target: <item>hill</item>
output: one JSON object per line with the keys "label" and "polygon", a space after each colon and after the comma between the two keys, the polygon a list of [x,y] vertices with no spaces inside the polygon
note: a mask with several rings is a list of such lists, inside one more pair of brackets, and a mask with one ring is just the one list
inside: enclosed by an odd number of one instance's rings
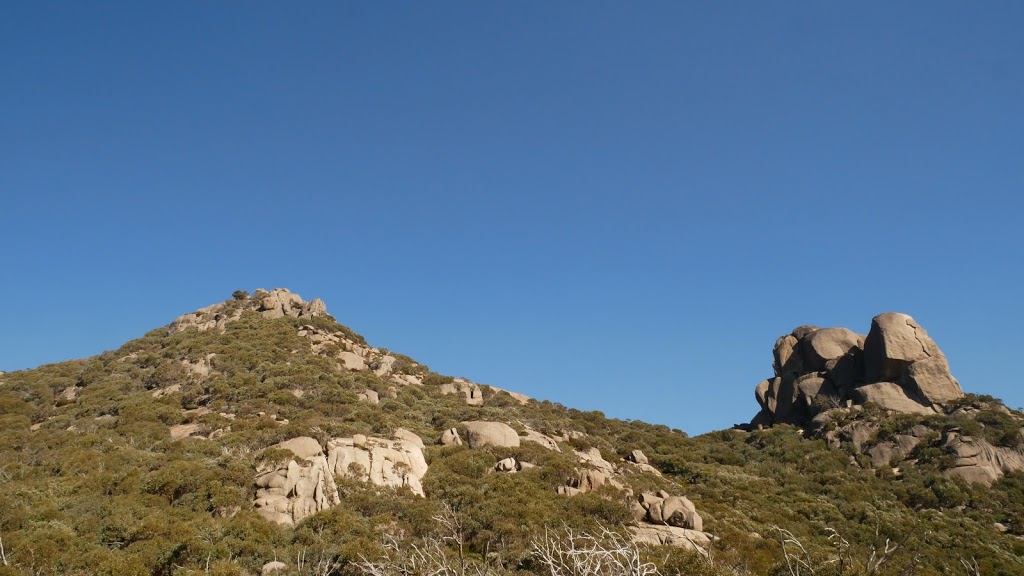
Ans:
{"label": "hill", "polygon": [[[964,574],[965,565],[981,574],[1024,574],[1024,474],[1021,470],[1023,416],[992,398],[963,395],[937,346],[903,316],[879,316],[867,337],[834,329],[798,328],[775,344],[776,375],[756,388],[762,411],[749,426],[695,437],[660,425],[611,419],[436,372],[411,357],[373,346],[329,315],[325,303],[275,289],[244,294],[187,315],[102,355],[0,375],[0,574],[209,574],[558,573],[550,562],[592,545],[637,556],[639,570],[602,573],[771,574],[811,573],[824,574]],[[898,323],[911,328],[925,357],[900,356]]]}

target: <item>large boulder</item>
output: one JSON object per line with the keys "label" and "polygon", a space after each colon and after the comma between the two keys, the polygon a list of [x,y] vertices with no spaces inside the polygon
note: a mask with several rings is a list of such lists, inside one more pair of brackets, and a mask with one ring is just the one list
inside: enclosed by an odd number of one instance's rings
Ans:
{"label": "large boulder", "polygon": [[947,431],[943,447],[956,457],[954,467],[946,471],[945,475],[958,477],[970,482],[980,483],[988,487],[1005,474],[1024,469],[1024,455],[1021,451],[1003,447],[997,447],[982,439],[964,435],[958,430]]}
{"label": "large boulder", "polygon": [[781,337],[776,341],[773,352],[775,360],[773,365],[775,374],[778,378],[789,373],[797,373],[801,372],[803,368],[801,358],[797,351],[799,341],[792,333]]}
{"label": "large boulder", "polygon": [[310,437],[303,436],[291,439],[277,444],[271,447],[272,448],[289,451],[299,458],[307,460],[323,455],[323,451],[322,447],[318,441]]}
{"label": "large boulder", "polygon": [[467,405],[476,406],[480,406],[484,404],[483,392],[480,386],[473,382],[460,378],[455,378],[453,381],[440,385],[439,390],[442,395],[448,395],[452,394],[461,397]]}
{"label": "large boulder", "polygon": [[825,368],[826,362],[840,358],[854,350],[862,350],[866,338],[845,328],[826,328],[815,331],[807,336],[802,342],[802,350],[807,369],[811,371],[819,371]]}
{"label": "large boulder", "polygon": [[272,576],[287,573],[287,566],[284,562],[276,561],[267,562],[263,565],[260,572],[260,576]]}
{"label": "large boulder", "polygon": [[671,496],[651,503],[647,511],[649,523],[658,524],[665,524],[682,528],[691,529],[699,531],[703,529],[702,520],[691,501],[684,497],[676,496]]}
{"label": "large boulder", "polygon": [[357,434],[349,438],[336,438],[329,441],[326,454],[317,441],[309,437],[299,437],[271,446],[270,449],[290,452],[295,458],[263,465],[257,470],[254,506],[259,514],[270,521],[290,526],[317,512],[338,505],[340,500],[335,480],[336,475],[350,477],[378,485],[398,488],[407,486],[414,494],[423,495],[422,480],[428,469],[423,453],[422,440],[410,432],[399,429],[397,439],[383,439]]}
{"label": "large boulder", "polygon": [[913,362],[907,369],[905,384],[908,391],[921,399],[933,404],[944,404],[963,397],[963,392],[957,380],[951,375],[946,358],[942,354]]}
{"label": "large boulder", "polygon": [[861,404],[872,403],[888,411],[906,413],[931,414],[934,410],[909,398],[902,387],[895,383],[889,382],[879,382],[856,388],[853,393],[855,399]]}
{"label": "large boulder", "polygon": [[500,422],[476,421],[462,422],[466,430],[470,448],[477,448],[485,446],[510,447],[520,447],[520,438],[517,432],[507,424]]}
{"label": "large boulder", "polygon": [[636,544],[671,546],[693,551],[705,557],[709,556],[708,549],[711,545],[712,538],[710,534],[700,531],[662,525],[655,525],[643,523],[627,527],[632,534],[633,540]]}
{"label": "large boulder", "polygon": [[556,441],[552,438],[540,432],[527,427],[525,430],[525,435],[521,437],[521,441],[526,441],[536,443],[551,451],[562,452]]}
{"label": "large boulder", "polygon": [[865,342],[865,374],[867,382],[899,382],[902,378],[912,362],[941,355],[939,349],[924,329],[907,314],[888,312],[879,315],[872,319],[871,327]]}
{"label": "large boulder", "polygon": [[781,382],[781,378],[776,378],[765,380],[758,384],[755,389],[755,398],[763,409],[768,411],[774,413],[776,408],[776,402],[775,395]]}

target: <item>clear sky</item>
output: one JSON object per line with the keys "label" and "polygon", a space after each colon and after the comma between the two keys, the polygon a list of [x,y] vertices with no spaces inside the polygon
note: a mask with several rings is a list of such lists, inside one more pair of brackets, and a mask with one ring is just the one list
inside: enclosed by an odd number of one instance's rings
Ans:
{"label": "clear sky", "polygon": [[994,394],[1015,408],[1024,404],[1019,358],[1024,347],[1024,231],[1024,3],[1018,2],[328,2],[2,2],[0,18],[0,371],[96,354],[242,289],[282,287],[325,300],[331,313],[376,345],[408,354],[438,370],[611,416],[665,423],[695,434],[749,420],[758,411],[752,389],[771,372],[771,347],[778,336],[807,323],[868,331],[871,317],[886,310],[910,313],[934,336],[966,391]]}

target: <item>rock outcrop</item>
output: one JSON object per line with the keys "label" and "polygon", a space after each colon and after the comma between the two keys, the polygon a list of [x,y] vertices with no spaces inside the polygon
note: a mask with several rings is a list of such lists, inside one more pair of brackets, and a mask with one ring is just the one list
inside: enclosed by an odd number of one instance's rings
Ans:
{"label": "rock outcrop", "polygon": [[678,546],[707,555],[713,536],[703,531],[703,520],[690,500],[682,496],[674,496],[662,490],[655,493],[643,493],[633,501],[637,523],[629,527],[635,542],[644,544]]}
{"label": "rock outcrop", "polygon": [[422,479],[428,468],[423,453],[423,441],[410,432],[399,429],[394,439],[375,438],[357,434],[350,438],[336,438],[329,441],[326,452],[318,441],[310,437],[297,437],[270,447],[270,449],[288,452],[293,458],[262,466],[258,471],[255,481],[257,490],[254,505],[257,512],[270,521],[291,526],[317,512],[339,504],[340,500],[334,479],[336,475],[354,478],[380,486],[407,487],[415,494],[423,496]]}
{"label": "rock outcrop", "polygon": [[637,499],[646,512],[645,520],[652,524],[666,525],[699,531],[703,531],[703,520],[690,500],[681,496],[672,496],[662,490],[656,494],[644,493]]}
{"label": "rock outcrop", "polygon": [[287,564],[276,560],[274,561],[268,562],[263,565],[260,572],[260,576],[272,576],[286,573],[288,568]]}
{"label": "rock outcrop", "polygon": [[956,457],[954,467],[945,471],[945,475],[959,477],[969,482],[976,482],[989,486],[1005,474],[1024,469],[1024,451],[1003,447],[997,447],[982,439],[964,435],[958,430],[951,430],[945,434],[943,446]]}
{"label": "rock outcrop", "polygon": [[647,457],[642,451],[638,449],[633,449],[629,454],[626,459],[627,461],[632,462],[638,464],[649,464],[649,461]]}
{"label": "rock outcrop", "polygon": [[756,385],[755,396],[762,409],[750,424],[751,428],[781,423],[804,425],[822,411],[857,404],[871,403],[889,411],[905,413],[934,413],[944,405],[964,396],[959,384],[952,376],[945,357],[923,328],[905,314],[885,313],[873,318],[869,333],[865,336],[843,328],[820,328],[813,326],[800,326],[777,340],[773,351],[775,376]]}
{"label": "rock outcrop", "polygon": [[511,447],[520,447],[520,439],[518,433],[507,424],[500,422],[476,421],[462,422],[467,432],[468,443],[471,448],[478,448],[484,446]]}
{"label": "rock outcrop", "polygon": [[287,525],[294,525],[312,514],[340,503],[332,470],[318,442],[314,438],[300,437],[275,445],[270,448],[291,452],[295,457],[260,470],[255,480],[257,490],[254,505],[257,512],[270,521]]}
{"label": "rock outcrop", "polygon": [[370,482],[376,485],[398,488],[407,487],[415,494],[423,496],[422,479],[428,468],[424,457],[422,440],[403,438],[385,439],[355,435],[350,438],[336,438],[328,442],[328,459],[329,469],[335,474]]}
{"label": "rock outcrop", "polygon": [[299,318],[327,315],[325,304],[319,298],[306,303],[296,294],[292,293],[286,289],[279,288],[269,291],[257,289],[252,297],[241,297],[207,307],[179,317],[168,326],[169,333],[173,334],[191,328],[201,331],[214,330],[223,330],[229,322],[239,319],[245,310],[255,311],[265,318],[278,318],[289,316]]}
{"label": "rock outcrop", "polygon": [[633,535],[633,541],[639,544],[673,546],[678,547],[696,552],[706,557],[712,541],[712,535],[701,531],[662,525],[654,525],[644,523],[627,527]]}
{"label": "rock outcrop", "polygon": [[[594,491],[609,483],[609,478],[605,473],[599,470],[587,468],[576,469],[571,477],[567,480],[566,484],[556,488],[556,493],[568,496],[573,496],[577,494]],[[620,483],[617,487],[621,487]]]}
{"label": "rock outcrop", "polygon": [[552,438],[527,426],[525,429],[525,434],[521,439],[525,441],[536,443],[549,450],[560,452],[562,452],[556,441]]}
{"label": "rock outcrop", "polygon": [[480,406],[484,404],[483,391],[479,385],[471,381],[460,378],[455,378],[451,382],[440,385],[439,389],[442,395],[446,395],[453,394],[462,397],[466,404],[472,406]]}

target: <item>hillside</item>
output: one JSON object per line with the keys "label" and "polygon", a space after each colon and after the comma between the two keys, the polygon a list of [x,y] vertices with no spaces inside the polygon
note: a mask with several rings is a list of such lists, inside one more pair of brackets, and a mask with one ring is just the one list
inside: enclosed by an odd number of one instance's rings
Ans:
{"label": "hillside", "polygon": [[[0,574],[374,574],[382,565],[410,567],[416,551],[428,551],[455,568],[447,573],[550,574],[542,544],[590,534],[639,545],[643,561],[664,574],[792,574],[793,561],[805,561],[820,574],[974,574],[1024,574],[1024,416],[992,398],[963,394],[938,346],[907,316],[882,314],[866,336],[841,329],[798,328],[775,343],[775,375],[755,389],[762,410],[749,426],[694,437],[662,425],[612,419],[432,371],[420,361],[373,345],[329,315],[325,303],[277,290],[233,295],[101,355],[0,375]],[[421,561],[408,574],[431,573]],[[904,347],[908,328],[918,348]]]}

